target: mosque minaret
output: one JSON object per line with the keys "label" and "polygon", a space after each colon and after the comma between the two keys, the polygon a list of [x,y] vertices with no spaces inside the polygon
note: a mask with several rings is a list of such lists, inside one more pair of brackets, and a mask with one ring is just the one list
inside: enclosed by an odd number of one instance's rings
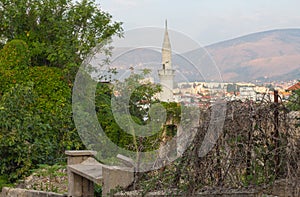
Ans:
{"label": "mosque minaret", "polygon": [[162,67],[163,68],[158,71],[161,87],[162,85],[162,91],[159,96],[160,100],[166,102],[170,102],[174,101],[173,91],[175,70],[173,69],[172,68],[172,54],[170,41],[167,26],[167,20],[165,23],[165,30],[163,43],[162,50]]}

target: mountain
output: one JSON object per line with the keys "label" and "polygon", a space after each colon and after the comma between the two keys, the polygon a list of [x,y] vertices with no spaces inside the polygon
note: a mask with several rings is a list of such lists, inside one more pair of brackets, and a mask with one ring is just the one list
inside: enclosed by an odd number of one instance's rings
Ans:
{"label": "mountain", "polygon": [[[300,29],[281,29],[255,33],[229,40],[221,42],[181,54],[173,54],[172,60],[172,64],[176,71],[175,82],[208,80],[221,81],[243,81],[251,82],[260,81],[289,80],[300,79]],[[161,53],[160,49],[142,48],[137,48],[133,49],[123,49],[118,53],[117,57],[113,58],[112,67],[116,67],[119,72],[118,78],[129,74],[129,68],[132,67],[136,70],[140,70],[145,68],[153,70],[153,79],[158,80],[157,70],[162,68],[161,61]]]}
{"label": "mountain", "polygon": [[245,81],[264,80],[268,81],[273,80],[279,80],[300,79],[300,29],[281,29],[279,30],[274,30],[256,33],[218,43],[205,47],[212,57],[221,72],[224,81]]}

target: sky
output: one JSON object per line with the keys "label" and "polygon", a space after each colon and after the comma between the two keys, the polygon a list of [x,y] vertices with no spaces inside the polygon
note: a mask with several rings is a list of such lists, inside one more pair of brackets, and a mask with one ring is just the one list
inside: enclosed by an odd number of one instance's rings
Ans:
{"label": "sky", "polygon": [[136,28],[149,27],[155,27],[164,28],[165,19],[168,19],[168,28],[175,31],[181,32],[197,42],[201,46],[205,46],[252,33],[276,29],[296,28],[300,28],[300,0],[184,0],[95,0],[100,5],[101,9],[108,12],[113,16],[113,20],[123,22],[123,27],[125,31],[131,30]]}

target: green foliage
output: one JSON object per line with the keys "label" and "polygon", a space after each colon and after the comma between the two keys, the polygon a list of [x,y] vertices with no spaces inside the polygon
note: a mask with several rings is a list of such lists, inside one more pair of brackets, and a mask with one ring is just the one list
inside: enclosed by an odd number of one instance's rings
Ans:
{"label": "green foliage", "polygon": [[181,118],[181,107],[179,103],[171,102],[163,102],[162,104],[167,111],[167,120],[171,120],[172,121],[171,124],[179,123]]}
{"label": "green foliage", "polygon": [[61,170],[66,168],[66,166],[64,165],[56,164],[52,165],[42,164],[37,164],[38,168],[36,169],[30,170],[37,176],[44,176],[42,177],[49,176],[51,180],[51,178],[66,176],[66,173],[63,173],[58,170]]}
{"label": "green foliage", "polygon": [[[176,133],[177,128],[173,124],[180,122],[181,106],[177,103],[160,103],[165,110],[166,110],[167,122],[170,126],[161,127],[153,126],[153,130],[150,130],[154,133],[147,137],[140,137],[136,134],[137,132],[134,127],[130,127],[128,121],[133,120],[137,125],[145,126],[153,122],[150,108],[155,108],[155,105],[160,102],[154,97],[161,89],[160,85],[153,84],[146,80],[147,75],[147,71],[138,74],[133,72],[124,82],[100,83],[98,85],[96,91],[95,103],[98,120],[107,137],[115,144],[121,148],[135,152],[144,152],[156,150],[158,149],[162,142],[162,138],[169,139],[169,137],[173,137]],[[120,103],[128,103],[127,107],[129,111],[125,113],[123,106],[113,106],[111,101],[114,96],[113,91],[116,91],[113,87],[117,89],[117,94],[119,95]],[[111,149],[105,150],[105,146],[102,146],[100,158],[106,158],[106,152],[111,152]],[[129,134],[118,125],[121,124],[128,128]],[[119,116],[119,124],[117,124],[115,117]],[[113,107],[116,110],[113,112]],[[162,115],[160,113],[158,117]],[[109,162],[113,162],[110,159]]]}
{"label": "green foliage", "polygon": [[287,107],[289,110],[296,111],[300,110],[300,89],[296,90],[292,93],[292,94],[289,99],[289,102],[287,103]]}
{"label": "green foliage", "polygon": [[16,82],[15,74],[20,70],[21,73],[25,69],[27,69],[30,63],[29,58],[28,46],[27,45],[24,41],[20,40],[13,40],[9,42],[0,50],[0,98],[3,93],[13,86]]}
{"label": "green foliage", "polygon": [[[83,0],[79,2],[70,0],[0,0],[0,77],[0,155],[2,159],[0,165],[0,174],[8,174],[7,179],[13,181],[25,175],[39,163],[51,164],[64,159],[64,150],[69,149],[81,149],[83,146],[77,132],[72,118],[71,99],[72,82],[77,71],[78,67],[93,47],[116,34],[120,36],[122,31],[121,23],[112,21],[112,17],[107,13],[101,10],[94,0]],[[104,46],[101,50],[108,51]]]}
{"label": "green foliage", "polygon": [[94,196],[98,197],[102,197],[102,186],[97,184],[95,184],[94,187]]}
{"label": "green foliage", "polygon": [[9,180],[15,180],[30,170],[33,164],[39,162],[43,162],[51,152],[51,147],[49,144],[50,140],[46,133],[49,126],[42,121],[40,114],[34,107],[34,103],[37,97],[37,96],[33,89],[32,83],[26,86],[17,85],[9,91],[4,94],[0,104],[0,131],[1,129],[0,142],[1,146],[0,153],[1,158],[2,158],[0,166],[1,174],[5,173],[9,174]]}
{"label": "green foliage", "polygon": [[[24,175],[37,164],[42,163],[47,163],[52,164],[59,161],[59,158],[64,158],[64,151],[67,149],[78,149],[83,146],[74,127],[71,117],[71,106],[70,101],[62,99],[67,95],[60,94],[63,89],[58,89],[56,97],[50,98],[52,94],[47,94],[47,91],[42,93],[39,89],[38,80],[34,83],[32,82],[27,85],[25,83],[22,85],[17,84],[3,95],[0,104],[0,140],[1,142],[0,157],[3,158],[0,167],[1,173],[9,173],[9,179],[13,181]],[[52,88],[56,89],[55,82],[51,83],[43,79],[44,87]]]}
{"label": "green foliage", "polygon": [[22,69],[30,64],[30,57],[28,47],[27,45],[24,41],[20,40],[12,40],[6,44],[0,52],[0,69]]}
{"label": "green foliage", "polygon": [[71,92],[70,85],[64,79],[63,72],[58,68],[42,66],[28,67],[22,69],[13,68],[0,70],[0,74],[5,76],[10,75],[6,78],[1,78],[1,91],[3,95],[0,101],[1,104],[0,127],[1,148],[0,153],[1,158],[5,158],[1,164],[1,173],[9,173],[9,179],[13,181],[24,175],[37,164],[42,163],[47,163],[52,164],[63,158],[65,149],[77,149],[82,148],[82,144],[76,130],[72,119],[71,106]]}
{"label": "green foliage", "polygon": [[[111,84],[98,84],[95,101],[96,101],[96,109],[99,122],[104,131],[109,138],[117,145],[123,148],[130,150],[136,151],[137,147],[144,147],[143,151],[147,151],[152,149],[156,149],[155,141],[157,141],[159,133],[155,133],[155,134],[149,137],[145,137],[142,139],[137,140],[134,131],[130,134],[122,130],[115,120],[114,115],[112,111],[111,100],[113,92],[113,88]],[[147,69],[142,73],[138,74],[132,73],[130,77],[125,80],[125,82],[116,82],[115,86],[116,85],[120,91],[119,93],[120,95],[130,93],[132,93],[130,97],[129,104],[129,114],[119,114],[124,123],[124,124],[128,124],[128,118],[132,118],[134,122],[140,125],[145,125],[150,121],[149,116],[149,110],[150,106],[158,101],[153,96],[161,90],[160,85],[156,85],[149,82],[142,82],[148,74]],[[146,104],[149,107],[145,107]]]}
{"label": "green foliage", "polygon": [[238,88],[236,84],[228,84],[227,87],[227,92],[237,92],[238,90]]}
{"label": "green foliage", "polygon": [[145,124],[149,122],[150,121],[145,121],[145,117],[148,117],[149,109],[150,109],[150,105],[155,103],[158,102],[154,97],[154,95],[161,91],[161,89],[160,85],[154,84],[149,81],[145,80],[148,74],[148,70],[144,70],[143,72],[139,74],[133,73],[123,82],[116,82],[116,86],[120,95],[121,95],[121,99],[124,99],[124,103],[128,102],[126,99],[129,99],[129,113],[133,116],[136,117],[135,119],[138,124]]}
{"label": "green foliage", "polygon": [[[287,108],[291,111],[299,111],[300,109],[300,89],[296,90],[295,90],[290,97],[286,106],[287,106]],[[298,122],[296,125],[298,128],[300,125]],[[296,119],[299,121],[299,118]]]}
{"label": "green foliage", "polygon": [[5,187],[10,187],[14,185],[8,181],[7,175],[1,175],[0,178],[0,191],[2,191],[2,188]]}
{"label": "green foliage", "polygon": [[75,2],[71,0],[0,0],[0,23],[2,24],[0,30],[0,38],[5,41],[9,41],[15,39],[21,39],[28,43],[33,65],[48,65],[63,68],[73,63],[80,64],[82,60],[96,44],[101,42],[115,34],[120,34],[122,30],[121,23],[111,21],[112,16],[101,10],[94,0],[84,0]]}

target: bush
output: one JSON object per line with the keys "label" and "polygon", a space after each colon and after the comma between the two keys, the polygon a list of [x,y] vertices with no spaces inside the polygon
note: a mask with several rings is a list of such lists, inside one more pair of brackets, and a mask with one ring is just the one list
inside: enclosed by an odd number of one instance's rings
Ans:
{"label": "bush", "polygon": [[15,76],[18,72],[26,70],[30,62],[30,57],[28,47],[26,43],[24,41],[20,40],[13,40],[9,42],[0,50],[0,98],[6,90],[10,89],[13,85],[17,82]]}
{"label": "bush", "polygon": [[0,177],[0,190],[1,192],[3,187],[9,187],[14,185],[10,183],[9,182],[7,176],[3,175],[1,176]]}
{"label": "bush", "polygon": [[7,69],[23,69],[30,65],[30,55],[27,44],[22,40],[12,40],[6,44],[0,52],[0,67]]}
{"label": "bush", "polygon": [[52,164],[65,159],[64,152],[67,149],[77,149],[82,148],[82,144],[76,130],[72,119],[71,102],[71,86],[64,78],[63,70],[54,67],[38,66],[33,67],[29,66],[29,58],[26,43],[20,40],[15,40],[8,43],[0,52],[0,138],[0,156],[2,159],[0,165],[0,174],[7,174],[8,181],[14,181],[27,174],[30,169],[41,163]]}
{"label": "bush", "polygon": [[0,142],[1,146],[0,153],[1,160],[0,169],[1,174],[8,174],[9,181],[13,181],[17,179],[22,175],[29,171],[33,164],[42,160],[50,151],[51,147],[48,143],[50,141],[46,134],[47,129],[49,126],[43,122],[38,111],[33,107],[37,96],[31,85],[25,86],[17,85],[9,91],[5,93],[0,103]]}

